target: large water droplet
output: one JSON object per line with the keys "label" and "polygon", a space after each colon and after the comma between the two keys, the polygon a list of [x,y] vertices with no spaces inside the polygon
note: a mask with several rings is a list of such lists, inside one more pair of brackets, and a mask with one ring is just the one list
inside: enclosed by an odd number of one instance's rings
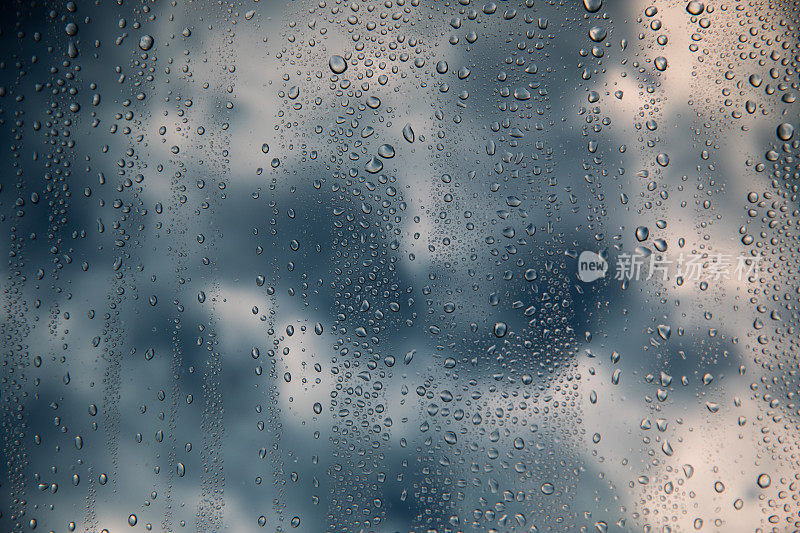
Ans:
{"label": "large water droplet", "polygon": [[150,35],[143,35],[140,39],[139,44],[139,48],[144,51],[147,51],[151,49],[154,43],[154,38]]}
{"label": "large water droplet", "polygon": [[589,35],[592,40],[596,42],[600,42],[604,40],[607,35],[607,31],[604,27],[598,26],[593,26],[589,31]]}
{"label": "large water droplet", "polygon": [[602,0],[584,0],[584,6],[587,11],[592,12],[596,12],[601,9],[602,5]]}
{"label": "large water droplet", "polygon": [[365,167],[366,171],[370,173],[376,173],[380,172],[383,168],[383,163],[378,158],[373,156],[367,163]]}
{"label": "large water droplet", "polygon": [[384,158],[391,158],[395,156],[395,151],[392,146],[388,144],[383,144],[378,149],[378,155]]}
{"label": "large water droplet", "polygon": [[788,123],[781,123],[777,129],[777,135],[781,140],[786,141],[790,140],[792,138],[794,129],[792,125]]}
{"label": "large water droplet", "polygon": [[340,74],[344,72],[348,67],[347,63],[343,57],[338,55],[332,55],[329,61],[329,66],[332,72],[336,74]]}
{"label": "large water droplet", "polygon": [[524,101],[530,99],[531,96],[529,91],[525,88],[517,88],[514,92],[514,96],[517,100]]}
{"label": "large water droplet", "polygon": [[686,7],[687,12],[688,12],[692,15],[700,15],[704,10],[704,3],[694,0],[688,3]]}
{"label": "large water droplet", "polygon": [[415,135],[410,123],[404,126],[402,132],[403,136],[407,142],[412,143],[413,143],[415,139]]}

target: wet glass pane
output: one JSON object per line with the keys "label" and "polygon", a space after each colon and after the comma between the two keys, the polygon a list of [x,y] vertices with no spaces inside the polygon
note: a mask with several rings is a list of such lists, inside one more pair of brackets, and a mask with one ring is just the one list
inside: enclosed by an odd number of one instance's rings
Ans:
{"label": "wet glass pane", "polygon": [[796,1],[444,0],[115,0],[7,0],[0,21],[0,247],[3,251],[0,395],[3,453],[0,481],[0,530],[18,532],[283,532],[790,531],[800,528],[799,235],[797,101],[800,66],[800,14]]}

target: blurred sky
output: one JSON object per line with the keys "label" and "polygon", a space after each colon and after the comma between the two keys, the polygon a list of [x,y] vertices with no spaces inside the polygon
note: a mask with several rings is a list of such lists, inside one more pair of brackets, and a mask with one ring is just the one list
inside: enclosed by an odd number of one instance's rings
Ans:
{"label": "blurred sky", "polygon": [[[474,3],[414,0],[183,2],[8,2],[2,7],[0,240],[8,253],[3,292],[3,530],[14,531],[641,531],[787,531],[797,527],[797,165],[797,141],[785,125],[797,125],[798,9],[785,3],[540,1]],[[694,255],[707,268],[722,257],[758,259],[759,271],[750,277],[679,276],[677,263]],[[621,257],[633,253],[669,264],[667,278],[614,279]],[[592,283],[579,280],[577,256],[586,250],[603,254],[608,275]]]}

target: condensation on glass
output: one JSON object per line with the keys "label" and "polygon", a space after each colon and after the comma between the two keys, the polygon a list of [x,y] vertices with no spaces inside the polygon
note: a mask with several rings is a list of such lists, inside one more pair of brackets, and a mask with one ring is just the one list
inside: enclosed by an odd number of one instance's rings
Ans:
{"label": "condensation on glass", "polygon": [[0,7],[0,246],[3,250],[0,397],[4,458],[0,480],[0,530],[16,532],[282,532],[791,531],[800,528],[800,346],[800,234],[798,105],[800,50],[798,3],[789,1],[415,0],[60,1],[14,0]]}

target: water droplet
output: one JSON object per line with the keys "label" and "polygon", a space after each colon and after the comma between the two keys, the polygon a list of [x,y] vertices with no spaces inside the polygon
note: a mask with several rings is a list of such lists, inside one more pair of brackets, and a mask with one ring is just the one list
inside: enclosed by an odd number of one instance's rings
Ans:
{"label": "water droplet", "polygon": [[607,31],[604,27],[598,26],[593,26],[589,31],[589,36],[593,41],[597,42],[601,42],[605,39],[607,35]]}
{"label": "water droplet", "polygon": [[332,72],[339,74],[344,73],[348,66],[347,63],[343,57],[339,55],[332,55],[329,61],[329,66]]}
{"label": "water droplet", "polygon": [[395,153],[394,147],[388,144],[383,144],[378,149],[378,155],[384,158],[390,158],[394,157]]}
{"label": "water droplet", "polygon": [[791,139],[793,135],[793,131],[794,129],[792,125],[788,123],[781,123],[778,127],[776,132],[778,137],[783,141],[787,141]]}
{"label": "water droplet", "polygon": [[584,0],[584,6],[587,11],[592,13],[596,12],[600,10],[602,6],[603,0]]}
{"label": "water droplet", "polygon": [[403,136],[407,142],[412,143],[413,143],[415,139],[415,135],[411,125],[410,123],[404,126],[402,132]]}
{"label": "water droplet", "polygon": [[687,4],[686,8],[687,12],[691,14],[696,16],[702,14],[704,10],[704,3],[694,0],[692,0]]}
{"label": "water droplet", "polygon": [[383,164],[379,158],[373,156],[367,163],[365,167],[366,171],[373,174],[380,172],[383,168]]}
{"label": "water droplet", "polygon": [[531,97],[530,93],[526,88],[522,87],[514,90],[514,96],[517,100],[524,101],[529,100]]}
{"label": "water droplet", "polygon": [[150,50],[154,44],[154,38],[150,35],[145,34],[140,37],[139,44],[139,48],[144,51]]}

